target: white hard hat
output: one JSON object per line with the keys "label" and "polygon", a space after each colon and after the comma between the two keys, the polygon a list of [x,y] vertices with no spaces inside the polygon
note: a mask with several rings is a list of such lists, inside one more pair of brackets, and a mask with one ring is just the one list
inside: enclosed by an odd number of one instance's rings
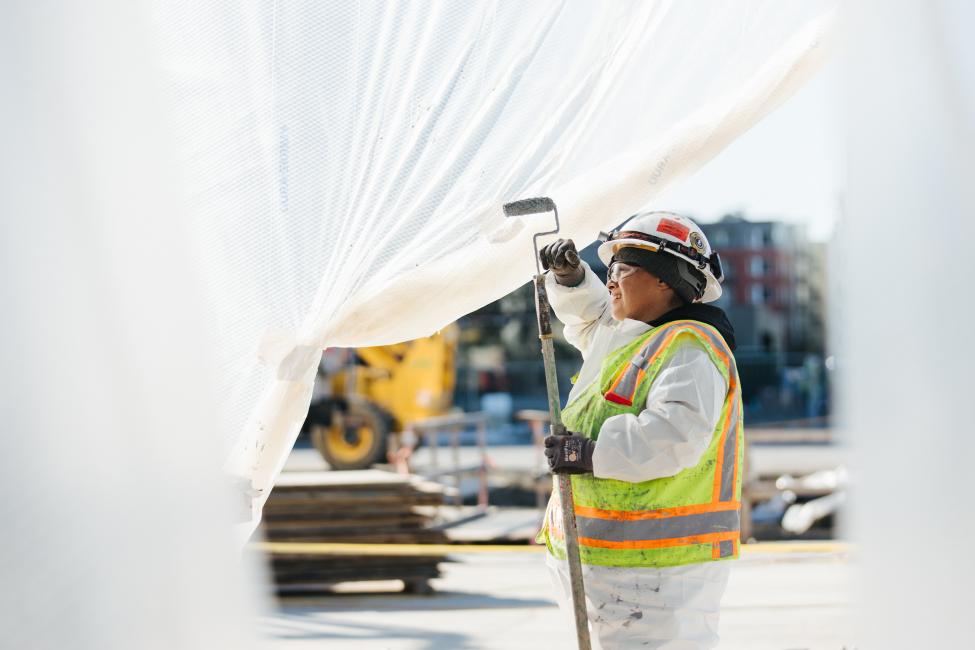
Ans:
{"label": "white hard hat", "polygon": [[668,253],[686,261],[705,277],[706,283],[703,293],[696,301],[711,302],[718,299],[722,293],[720,282],[723,278],[720,259],[717,253],[713,252],[708,241],[700,227],[688,218],[669,212],[656,211],[634,215],[615,231],[601,237],[605,242],[598,247],[598,256],[608,267],[619,248],[629,247]]}

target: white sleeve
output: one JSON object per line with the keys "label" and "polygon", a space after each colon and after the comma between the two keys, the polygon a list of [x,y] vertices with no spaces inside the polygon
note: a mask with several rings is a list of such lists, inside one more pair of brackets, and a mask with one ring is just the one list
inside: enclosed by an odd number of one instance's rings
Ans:
{"label": "white sleeve", "polygon": [[566,287],[557,283],[553,273],[546,274],[546,288],[551,306],[557,317],[565,326],[564,335],[567,341],[582,352],[585,359],[593,335],[600,324],[613,324],[608,289],[599,279],[586,262],[581,262],[585,272],[584,280],[576,287]]}
{"label": "white sleeve", "polygon": [[705,350],[696,343],[688,343],[678,349],[656,376],[647,397],[646,408],[639,415],[623,414],[608,418],[601,427],[593,456],[594,476],[608,478],[631,482],[640,482],[670,476],[697,464],[709,445],[718,420],[727,390],[727,383]]}

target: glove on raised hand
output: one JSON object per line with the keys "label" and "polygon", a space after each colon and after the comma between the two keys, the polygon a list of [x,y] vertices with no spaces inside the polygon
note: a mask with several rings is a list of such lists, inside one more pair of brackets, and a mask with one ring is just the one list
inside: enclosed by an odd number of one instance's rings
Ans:
{"label": "glove on raised hand", "polygon": [[574,243],[571,239],[567,240],[560,239],[542,248],[538,255],[544,269],[549,270],[553,273],[558,284],[565,286],[572,287],[579,285],[585,277],[585,270],[582,266]]}
{"label": "glove on raised hand", "polygon": [[593,471],[592,457],[595,446],[595,441],[576,434],[569,435],[550,435],[544,439],[545,453],[551,472],[557,474],[576,474],[589,473]]}

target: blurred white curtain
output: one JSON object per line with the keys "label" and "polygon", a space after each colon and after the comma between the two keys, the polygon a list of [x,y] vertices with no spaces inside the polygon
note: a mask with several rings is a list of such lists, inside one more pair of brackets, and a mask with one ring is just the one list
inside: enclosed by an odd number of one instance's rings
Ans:
{"label": "blurred white curtain", "polygon": [[523,284],[532,274],[531,233],[551,226],[545,218],[506,220],[499,209],[503,202],[534,195],[552,195],[561,209],[564,234],[584,242],[646,204],[667,185],[703,163],[797,88],[819,65],[832,2],[412,2],[306,1],[250,3],[157,2],[158,58],[172,96],[185,197],[196,219],[197,275],[207,283],[207,307],[218,338],[222,438],[230,455],[230,470],[253,481],[259,507],[289,451],[306,412],[322,347],[383,344],[423,336]]}
{"label": "blurred white curtain", "polygon": [[0,446],[0,647],[25,650],[246,649],[256,640],[253,600],[258,582],[249,579],[233,537],[229,492],[221,483],[221,451],[217,442],[215,347],[207,334],[188,214],[180,206],[174,153],[165,135],[166,103],[150,51],[146,14],[136,3],[100,0],[77,3],[31,0],[4,4],[0,12],[0,302],[0,400],[3,430]]}
{"label": "blurred white curtain", "polygon": [[265,496],[299,430],[321,348],[383,343],[424,335],[524,283],[532,272],[530,234],[548,224],[502,218],[502,202],[535,194],[551,195],[562,208],[564,234],[586,242],[710,157],[794,90],[817,67],[831,3],[733,2],[231,2],[94,0],[81,4],[36,0],[5,3],[0,22],[0,216],[3,420],[0,639],[15,648],[246,648],[253,639],[253,582],[241,571],[230,531],[231,508],[218,469],[225,461]]}
{"label": "blurred white curtain", "polygon": [[858,475],[851,528],[860,545],[856,560],[862,568],[862,604],[860,648],[973,648],[969,602],[975,571],[968,547],[975,534],[975,519],[969,494],[975,446],[971,416],[965,409],[972,400],[975,355],[969,341],[975,310],[969,289],[972,275],[971,244],[975,237],[975,49],[970,33],[975,22],[975,4],[961,0],[852,2],[847,13],[846,101],[849,178],[846,217],[835,234],[839,299],[831,324],[840,344],[845,420],[857,457]]}

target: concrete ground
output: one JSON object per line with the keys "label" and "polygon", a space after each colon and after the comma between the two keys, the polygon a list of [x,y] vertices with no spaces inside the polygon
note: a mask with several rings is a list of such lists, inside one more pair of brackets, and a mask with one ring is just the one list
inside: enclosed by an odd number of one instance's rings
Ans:
{"label": "concrete ground", "polygon": [[[575,648],[574,640],[555,604],[542,553],[535,549],[458,555],[455,562],[443,564],[444,576],[433,583],[437,593],[428,597],[391,593],[397,583],[362,584],[358,588],[387,589],[386,593],[344,593],[314,598],[288,599],[260,622],[272,650],[338,649],[439,650],[470,649],[526,649]],[[720,649],[729,650],[854,650],[850,589],[852,567],[841,547],[804,547],[793,545],[759,545],[746,550],[734,569],[723,603]],[[793,552],[798,548],[825,552]]]}

